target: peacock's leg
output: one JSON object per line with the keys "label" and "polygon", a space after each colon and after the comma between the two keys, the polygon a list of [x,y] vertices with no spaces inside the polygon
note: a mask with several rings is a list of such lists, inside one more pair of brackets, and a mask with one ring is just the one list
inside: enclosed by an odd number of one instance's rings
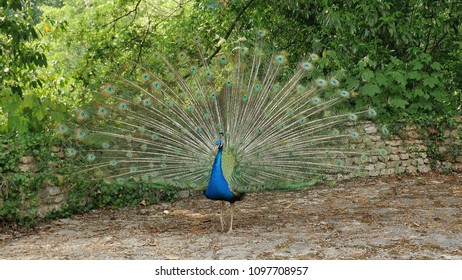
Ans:
{"label": "peacock's leg", "polygon": [[230,206],[230,212],[231,216],[230,225],[229,229],[227,233],[231,233],[232,231],[233,218],[234,210],[234,203],[231,203]]}
{"label": "peacock's leg", "polygon": [[226,223],[223,216],[225,205],[225,201],[221,201],[220,219],[220,220],[222,231],[224,231],[224,225],[226,225]]}

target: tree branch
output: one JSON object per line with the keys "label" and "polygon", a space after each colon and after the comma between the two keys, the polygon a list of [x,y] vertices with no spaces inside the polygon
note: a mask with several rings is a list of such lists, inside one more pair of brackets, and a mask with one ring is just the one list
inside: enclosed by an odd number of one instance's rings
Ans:
{"label": "tree branch", "polygon": [[107,26],[115,23],[123,18],[128,16],[134,13],[136,14],[138,10],[138,8],[142,0],[138,0],[138,1],[133,9],[124,14],[120,16],[108,23],[103,25],[103,27],[105,27]]}
{"label": "tree branch", "polygon": [[[250,6],[255,0],[250,0],[246,5],[242,7],[229,27],[223,39],[228,40],[232,32],[236,26],[241,17],[244,13]],[[214,52],[208,57],[207,57],[205,61],[207,62],[214,58],[219,52],[221,49],[222,48],[220,44],[219,46],[217,46]]]}

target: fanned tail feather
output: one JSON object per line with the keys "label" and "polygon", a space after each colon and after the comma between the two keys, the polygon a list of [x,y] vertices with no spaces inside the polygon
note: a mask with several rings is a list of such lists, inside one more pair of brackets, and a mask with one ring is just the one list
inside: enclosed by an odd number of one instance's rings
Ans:
{"label": "fanned tail feather", "polygon": [[[196,57],[190,58],[186,52],[178,52],[176,65],[156,51],[152,56],[152,68],[134,64],[138,77],[134,79],[130,73],[115,74],[114,83],[104,86],[98,98],[91,104],[76,111],[77,127],[73,137],[90,147],[86,155],[87,164],[83,171],[95,178],[103,178],[122,184],[128,180],[145,181],[185,188],[203,189],[207,186],[213,159],[216,153],[215,142],[221,131],[224,135],[225,149],[232,159],[229,183],[235,191],[253,191],[265,188],[287,188],[310,185],[317,178],[360,169],[361,165],[373,151],[363,151],[351,144],[351,138],[362,137],[349,124],[356,121],[360,116],[373,117],[376,113],[371,109],[353,113],[336,111],[337,105],[348,100],[350,94],[339,87],[340,82],[334,78],[324,79],[312,73],[318,57],[314,55],[299,64],[291,75],[287,75],[288,62],[285,54],[265,54],[259,44],[251,50],[239,44],[232,49],[232,54],[220,54],[210,63],[199,50]],[[68,126],[60,125],[57,131],[61,134],[69,134]],[[69,156],[75,156],[76,151],[72,150]]]}

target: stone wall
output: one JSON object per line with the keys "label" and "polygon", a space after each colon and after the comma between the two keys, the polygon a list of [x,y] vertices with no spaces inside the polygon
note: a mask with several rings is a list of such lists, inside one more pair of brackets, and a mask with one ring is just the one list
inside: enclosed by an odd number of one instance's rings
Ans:
{"label": "stone wall", "polygon": [[[381,128],[376,124],[372,122],[363,122],[355,128],[362,136],[355,139],[353,144],[357,146],[368,153],[384,149],[388,152],[385,156],[377,155],[371,155],[363,165],[363,170],[366,175],[373,177],[378,176],[411,174],[426,173],[432,170],[462,172],[462,144],[461,140],[462,130],[462,122],[459,122],[459,129],[451,130],[445,130],[440,133],[431,127],[419,127],[415,125],[401,125],[402,127],[397,135],[388,135],[383,133]],[[337,179],[347,179],[357,175],[352,173],[347,175],[339,175]],[[440,137],[434,137],[437,132],[441,134]],[[440,138],[436,141],[431,140],[433,138]]]}
{"label": "stone wall", "polygon": [[[399,135],[384,135],[376,123],[368,122],[361,123],[357,129],[363,136],[355,139],[353,144],[366,151],[385,149],[389,152],[384,156],[370,156],[364,164],[365,175],[373,177],[378,176],[426,173],[434,170],[462,172],[462,145],[461,140],[462,120],[457,130],[447,130],[441,133],[430,127],[418,127],[414,125],[403,125]],[[45,182],[37,195],[35,207],[37,213],[41,218],[51,211],[60,209],[67,200],[68,192],[65,188],[61,188]],[[20,157],[19,167],[22,172],[30,172],[32,177],[35,173],[40,172],[36,160],[31,156]],[[51,152],[57,159],[65,157],[61,147],[53,147]],[[354,173],[346,175],[340,175],[335,179],[345,179],[354,177]],[[192,192],[182,191],[181,197],[188,196]],[[440,133],[437,142],[432,140],[436,133]],[[50,167],[55,163],[49,162]],[[2,203],[0,198],[0,208]]]}

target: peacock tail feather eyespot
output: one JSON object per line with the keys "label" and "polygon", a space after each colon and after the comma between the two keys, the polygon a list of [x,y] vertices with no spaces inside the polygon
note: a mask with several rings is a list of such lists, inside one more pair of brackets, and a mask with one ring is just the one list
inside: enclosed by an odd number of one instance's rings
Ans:
{"label": "peacock tail feather eyespot", "polygon": [[154,135],[150,138],[155,141],[159,139],[158,135]]}
{"label": "peacock tail feather eyespot", "polygon": [[156,52],[153,54],[153,58],[156,60],[160,59],[160,53]]}
{"label": "peacock tail feather eyespot", "polygon": [[162,86],[160,82],[154,82],[153,84],[153,88],[156,89],[160,89]]}
{"label": "peacock tail feather eyespot", "polygon": [[224,84],[228,87],[230,87],[232,85],[231,81],[228,81]]}
{"label": "peacock tail feather eyespot", "polygon": [[110,148],[110,144],[106,142],[105,142],[101,144],[102,148],[105,149],[109,149]]}
{"label": "peacock tail feather eyespot", "polygon": [[322,101],[321,100],[319,97],[316,97],[312,98],[313,105],[314,104],[318,104]]}
{"label": "peacock tail feather eyespot", "polygon": [[257,129],[256,132],[258,134],[260,134],[264,131],[261,129]]}
{"label": "peacock tail feather eyespot", "polygon": [[318,55],[313,53],[313,54],[310,55],[310,59],[313,61],[317,61],[319,58],[319,56]]}
{"label": "peacock tail feather eyespot", "polygon": [[83,132],[83,130],[79,128],[79,130],[78,128],[75,132],[75,138],[78,140],[83,140],[81,139],[85,138],[86,134],[84,130]]}
{"label": "peacock tail feather eyespot", "polygon": [[112,166],[115,166],[119,163],[115,160],[112,160],[108,163]]}
{"label": "peacock tail feather eyespot", "polygon": [[254,89],[256,90],[254,91],[259,91],[261,87],[258,83],[257,85],[255,85]]}
{"label": "peacock tail feather eyespot", "polygon": [[358,120],[358,116],[355,114],[352,113],[348,115],[348,119],[350,119],[352,121],[357,121]]}
{"label": "peacock tail feather eyespot", "polygon": [[127,141],[128,142],[132,142],[133,140],[133,136],[130,134],[125,137]]}
{"label": "peacock tail feather eyespot", "polygon": [[311,70],[313,69],[313,65],[311,63],[307,62],[302,62],[301,65],[302,69],[307,70]]}
{"label": "peacock tail feather eyespot", "polygon": [[281,129],[283,129],[285,127],[284,124],[280,124],[279,127]]}
{"label": "peacock tail feather eyespot", "polygon": [[172,107],[173,103],[171,101],[167,101],[166,105],[168,106],[166,107]]}
{"label": "peacock tail feather eyespot", "polygon": [[167,168],[167,164],[163,163],[159,166],[163,169],[166,169]]}
{"label": "peacock tail feather eyespot", "polygon": [[368,156],[366,155],[361,155],[360,159],[362,163],[364,163],[368,161]]}
{"label": "peacock tail feather eyespot", "polygon": [[66,151],[66,156],[71,157],[75,157],[77,154],[77,150],[73,148],[67,148]]}
{"label": "peacock tail feather eyespot", "polygon": [[116,181],[117,184],[124,184],[125,182],[124,178],[117,178]]}
{"label": "peacock tail feather eyespot", "polygon": [[152,101],[149,97],[147,100],[146,98],[143,102],[143,103],[145,106],[149,106],[152,105]]}
{"label": "peacock tail feather eyespot", "polygon": [[297,92],[300,93],[304,92],[305,91],[305,87],[302,85],[298,85],[297,88]]}
{"label": "peacock tail feather eyespot", "polygon": [[216,99],[216,95],[214,94],[212,94],[211,97],[214,101]]}
{"label": "peacock tail feather eyespot", "polygon": [[186,59],[187,56],[185,52],[182,52],[178,53],[178,57],[181,61],[182,60]]}
{"label": "peacock tail feather eyespot", "polygon": [[209,115],[205,114],[204,117],[204,119],[208,120],[209,119]]}
{"label": "peacock tail feather eyespot", "polygon": [[126,155],[128,158],[132,158],[133,157],[133,153],[131,152],[127,152]]}
{"label": "peacock tail feather eyespot", "polygon": [[142,75],[142,80],[144,81],[148,81],[150,78],[149,74],[145,73]]}
{"label": "peacock tail feather eyespot", "polygon": [[276,92],[280,90],[280,85],[279,84],[275,84],[273,87],[273,90]]}
{"label": "peacock tail feather eyespot", "polygon": [[107,109],[104,107],[102,107],[100,106],[97,111],[97,115],[100,117],[104,117],[107,113]]}
{"label": "peacock tail feather eyespot", "polygon": [[336,79],[332,78],[331,80],[330,78],[330,84],[335,87],[339,86],[339,81]]}
{"label": "peacock tail feather eyespot", "polygon": [[88,157],[86,157],[88,162],[91,162],[95,160],[96,158],[95,154],[91,153],[86,156]]}
{"label": "peacock tail feather eyespot", "polygon": [[388,152],[386,149],[382,148],[383,149],[380,149],[379,153],[381,156],[385,156],[389,153]]}
{"label": "peacock tail feather eyespot", "polygon": [[281,55],[276,55],[275,59],[278,64],[282,64],[286,62],[286,60],[285,55],[279,54]]}
{"label": "peacock tail feather eyespot", "polygon": [[118,107],[119,111],[124,111],[124,110],[128,109],[128,107],[126,103],[119,103]]}
{"label": "peacock tail feather eyespot", "polygon": [[268,31],[266,30],[258,30],[257,33],[258,36],[261,37],[265,37],[267,35]]}
{"label": "peacock tail feather eyespot", "polygon": [[113,86],[109,84],[106,84],[102,87],[101,92],[102,94],[107,97],[111,96],[114,92],[115,90]]}
{"label": "peacock tail feather eyespot", "polygon": [[327,84],[325,80],[323,79],[319,79],[321,78],[317,79],[316,80],[315,82],[318,87],[325,87]]}
{"label": "peacock tail feather eyespot", "polygon": [[301,124],[305,123],[305,119],[303,118],[299,120],[300,125]]}
{"label": "peacock tail feather eyespot", "polygon": [[129,169],[131,173],[134,173],[138,171],[138,168],[136,167],[130,167],[130,169]]}
{"label": "peacock tail feather eyespot", "polygon": [[196,127],[196,132],[200,134],[201,132],[201,128],[200,127]]}
{"label": "peacock tail feather eyespot", "polygon": [[193,73],[193,74],[197,72],[197,67],[193,66],[191,68],[191,73]]}
{"label": "peacock tail feather eyespot", "polygon": [[213,75],[209,72],[207,72],[206,75],[206,77],[210,79],[212,76]]}
{"label": "peacock tail feather eyespot", "polygon": [[333,135],[331,136],[338,136],[340,133],[341,132],[337,129],[333,129],[331,134]]}
{"label": "peacock tail feather eyespot", "polygon": [[226,63],[227,61],[227,57],[223,55],[219,58],[219,61],[222,63]]}
{"label": "peacock tail feather eyespot", "polygon": [[377,116],[377,113],[374,109],[370,108],[369,107],[368,114],[370,117],[374,117]]}
{"label": "peacock tail feather eyespot", "polygon": [[88,118],[88,113],[85,111],[81,109],[78,109],[77,112],[76,116],[77,120],[77,121],[81,121],[89,119]]}
{"label": "peacock tail feather eyespot", "polygon": [[356,138],[359,137],[359,133],[355,132],[352,132],[351,135],[352,138]]}
{"label": "peacock tail feather eyespot", "polygon": [[67,126],[63,124],[59,124],[59,126],[58,124],[55,130],[56,130],[56,133],[60,134],[64,134],[68,132],[68,128]]}
{"label": "peacock tail feather eyespot", "polygon": [[389,131],[386,126],[383,126],[382,129],[382,133],[386,135],[390,134],[389,133]]}
{"label": "peacock tail feather eyespot", "polygon": [[341,91],[340,92],[340,96],[347,98],[350,96],[349,92],[344,90],[343,90]]}

